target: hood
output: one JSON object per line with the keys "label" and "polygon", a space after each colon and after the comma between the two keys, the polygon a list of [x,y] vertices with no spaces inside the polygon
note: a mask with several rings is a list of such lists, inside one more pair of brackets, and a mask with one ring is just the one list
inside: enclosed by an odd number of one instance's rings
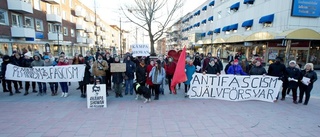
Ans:
{"label": "hood", "polygon": [[[36,61],[40,61],[41,60],[40,55],[41,54],[36,53],[33,55],[33,59]],[[38,60],[35,59],[36,56],[40,59]]]}
{"label": "hood", "polygon": [[49,62],[44,61],[44,66],[52,66],[52,64],[53,64],[51,60],[49,60]]}

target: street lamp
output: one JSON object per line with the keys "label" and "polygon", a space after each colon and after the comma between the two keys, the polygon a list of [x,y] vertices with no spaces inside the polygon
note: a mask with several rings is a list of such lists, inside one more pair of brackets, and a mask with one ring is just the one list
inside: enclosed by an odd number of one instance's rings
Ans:
{"label": "street lamp", "polygon": [[61,51],[60,42],[59,44],[60,39],[59,41],[59,36],[61,24],[59,23],[54,24],[54,26],[55,26],[57,30],[57,34],[58,48],[58,55],[59,55]]}

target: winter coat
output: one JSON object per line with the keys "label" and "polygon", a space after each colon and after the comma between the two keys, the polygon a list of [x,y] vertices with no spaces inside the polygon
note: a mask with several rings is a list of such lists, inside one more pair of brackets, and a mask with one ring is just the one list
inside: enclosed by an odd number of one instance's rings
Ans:
{"label": "winter coat", "polygon": [[[286,72],[285,79],[289,80],[287,79],[289,78],[293,78],[297,80],[299,80],[300,76],[300,70],[298,68],[292,67],[287,67]],[[289,81],[288,84],[289,88],[297,88],[298,86],[298,82],[293,81]]]}
{"label": "winter coat", "polygon": [[176,68],[176,63],[172,62],[171,63],[167,63],[165,66],[166,75],[171,75],[171,77],[174,73]]}
{"label": "winter coat", "polygon": [[85,68],[84,77],[82,81],[81,80],[80,85],[83,85],[91,83],[90,82],[91,75],[90,71],[89,71],[91,67],[89,63],[90,62],[88,62],[84,60],[80,61],[82,60],[79,60],[78,64],[85,64]]}
{"label": "winter coat", "polygon": [[[146,71],[147,71],[147,75],[148,77],[151,71],[154,66],[150,65],[148,65]],[[153,85],[152,81],[150,77],[149,76],[146,80],[146,84],[149,84],[147,85],[152,86]]]}
{"label": "winter coat", "polygon": [[109,69],[105,72],[107,72],[107,75],[111,75],[111,71],[110,73],[111,68],[110,67],[111,67],[111,63],[114,63],[114,59],[110,57],[109,58],[108,60],[106,57],[105,61],[106,60],[109,67]]}
{"label": "winter coat", "polygon": [[244,73],[240,65],[231,65],[228,69],[227,74],[242,75],[247,75],[245,72]]}
{"label": "winter coat", "polygon": [[310,78],[310,82],[312,82],[307,86],[313,86],[313,84],[316,80],[317,82],[317,77],[318,77],[316,73],[317,72],[315,72],[311,70],[307,72],[306,70],[302,70],[300,74],[301,74],[301,76],[300,80],[302,80],[303,76],[304,77]]}
{"label": "winter coat", "polygon": [[151,80],[153,84],[162,84],[165,77],[166,76],[165,69],[161,67],[161,71],[159,72],[158,73],[157,79],[155,80],[154,81],[156,71],[159,71],[155,69],[157,68],[155,67],[154,66],[149,74],[149,77],[151,77]]}
{"label": "winter coat", "polygon": [[[112,82],[115,84],[121,84],[123,81],[125,75],[124,72],[116,72],[112,73]],[[116,63],[121,63],[119,62],[113,62]]]}
{"label": "winter coat", "polygon": [[[223,70],[223,65],[222,61],[218,59],[218,61],[214,63],[216,64],[218,69],[219,69],[219,72]],[[209,66],[209,65],[208,64],[208,66]]]}
{"label": "winter coat", "polygon": [[133,80],[134,78],[134,73],[136,69],[136,67],[135,63],[129,60],[127,60],[126,63],[126,70],[125,74],[128,79],[129,80]]}
{"label": "winter coat", "polygon": [[261,66],[255,66],[252,68],[251,69],[249,72],[249,75],[262,75],[267,73],[264,67],[260,65]]}
{"label": "winter coat", "polygon": [[215,74],[220,73],[220,70],[218,65],[216,64],[212,66],[210,65],[209,64],[205,70],[206,74]]}
{"label": "winter coat", "polygon": [[53,66],[53,64],[51,60],[49,60],[49,62],[44,61],[44,66]]}
{"label": "winter coat", "polygon": [[[40,55],[39,54],[35,54],[34,57],[34,59],[32,63],[31,62],[31,67],[38,66],[44,66],[44,61],[42,60]],[[38,56],[38,60],[35,60],[35,56]]]}
{"label": "winter coat", "polygon": [[104,60],[103,59],[100,63],[97,59],[93,64],[92,68],[92,72],[94,76],[106,76],[106,70],[108,69],[108,65],[106,61]]}
{"label": "winter coat", "polygon": [[232,64],[230,63],[228,63],[225,68],[225,70],[224,68],[225,74],[229,74],[227,72],[229,68]]}
{"label": "winter coat", "polygon": [[69,65],[69,64],[65,62],[60,62],[60,60],[57,64],[57,66],[65,66]]}
{"label": "winter coat", "polygon": [[201,64],[201,60],[199,56],[197,57],[195,57],[195,59],[193,63],[195,66],[199,66],[200,68]]}
{"label": "winter coat", "polygon": [[202,71],[204,71],[205,69],[209,64],[211,58],[206,58],[203,60]]}
{"label": "winter coat", "polygon": [[192,78],[192,76],[196,71],[196,69],[194,65],[192,65],[186,64],[185,69],[186,73],[185,71],[187,77],[187,81],[183,82],[187,85],[191,85],[190,84]]}
{"label": "winter coat", "polygon": [[146,79],[147,70],[147,66],[146,65],[142,66],[140,63],[136,68],[136,81],[139,83],[145,83],[147,78]]}
{"label": "winter coat", "polygon": [[13,57],[11,63],[12,64],[18,66],[20,66],[21,68],[22,64],[23,59],[21,58],[17,59],[16,57]]}
{"label": "winter coat", "polygon": [[5,62],[7,61],[3,61],[1,65],[1,74],[3,79],[5,79],[5,77],[7,66],[10,62],[10,61]]}
{"label": "winter coat", "polygon": [[273,63],[269,66],[268,71],[268,75],[273,76],[280,77],[278,78],[283,78],[286,73],[286,69],[285,65],[280,63],[281,62],[277,62]]}
{"label": "winter coat", "polygon": [[25,57],[22,61],[22,67],[31,67],[31,62],[32,64],[33,60],[32,58],[28,59],[25,59]]}

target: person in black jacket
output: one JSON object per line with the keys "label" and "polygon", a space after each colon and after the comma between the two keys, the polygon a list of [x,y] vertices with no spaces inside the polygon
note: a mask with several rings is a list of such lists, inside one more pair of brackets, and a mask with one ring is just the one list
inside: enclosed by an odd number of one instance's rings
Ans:
{"label": "person in black jacket", "polygon": [[89,60],[86,61],[81,53],[80,55],[79,53],[78,58],[79,64],[85,64],[85,69],[84,76],[83,80],[79,82],[80,89],[81,93],[81,97],[80,95],[81,98],[86,98],[86,94],[87,90],[86,87],[87,89],[87,84],[91,83],[90,82],[90,75],[91,75],[89,70],[90,70],[91,67],[89,63]]}
{"label": "person in black jacket", "polygon": [[109,52],[106,52],[105,56],[105,60],[107,61],[109,68],[106,72],[106,83],[107,89],[111,89],[111,83],[112,83],[111,79],[111,75],[112,75],[110,71],[111,69],[111,63],[115,62],[113,61],[115,60],[111,57]]}
{"label": "person in black jacket", "polygon": [[[13,64],[13,65],[21,67],[22,65],[22,59],[20,55],[20,53],[16,52],[15,52],[11,59],[13,60],[11,60],[11,64]],[[22,89],[22,83],[21,81],[14,81],[16,80],[12,81],[15,89],[16,94],[17,93],[22,93],[20,92],[18,87],[20,86],[20,89]],[[20,82],[21,84],[19,84]]]}
{"label": "person in black jacket", "polygon": [[254,68],[253,66],[249,72],[249,75],[263,75],[267,74],[266,70],[261,64],[260,60],[256,60],[258,61],[256,62]]}
{"label": "person in black jacket", "polygon": [[300,88],[299,100],[298,103],[302,103],[303,98],[304,94],[306,95],[304,103],[304,105],[307,105],[309,101],[310,97],[310,93],[313,88],[313,84],[317,79],[317,74],[314,72],[313,65],[312,63],[308,63],[305,65],[305,69],[301,71],[301,74],[302,76],[300,80],[301,82],[303,79],[303,77],[307,78],[310,80],[305,82],[307,83],[302,82],[302,84]]}
{"label": "person in black jacket", "polygon": [[[286,67],[282,62],[281,64],[282,60],[280,57],[278,57],[274,60],[276,61],[270,65],[268,69],[268,75],[272,76],[279,77],[279,79],[281,79],[283,83],[282,86],[282,92],[286,92],[286,91],[288,87],[288,79],[285,78],[286,71]],[[277,98],[278,100],[278,97]]]}
{"label": "person in black jacket", "polygon": [[[114,89],[116,94],[116,98],[121,97],[121,98],[123,97],[122,94],[122,86],[121,86],[123,82],[124,76],[125,76],[124,72],[114,72],[112,75],[112,81],[114,85]],[[115,63],[120,63],[120,61],[119,57],[115,57],[114,62]]]}
{"label": "person in black jacket", "polygon": [[11,83],[13,82],[11,80],[7,80],[5,76],[7,68],[7,66],[10,62],[10,57],[8,55],[4,55],[3,57],[3,61],[1,67],[1,72],[3,77],[2,78],[2,82],[3,80],[4,84],[8,86],[8,89],[10,93],[10,97],[11,96],[13,95]]}
{"label": "person in black jacket", "polygon": [[[24,59],[22,61],[22,67],[26,67],[30,68],[31,66],[31,62],[32,64],[33,60],[32,56],[30,52],[28,52],[24,54]],[[28,89],[29,91],[30,85],[30,81],[25,81],[25,94],[24,94],[25,96],[29,94]],[[33,93],[37,93],[36,88],[36,82],[32,82],[32,85]]]}
{"label": "person in black jacket", "polygon": [[203,74],[215,74],[219,75],[220,73],[220,68],[218,64],[216,64],[215,60],[212,58],[207,66],[203,72]]}
{"label": "person in black jacket", "polygon": [[223,64],[221,60],[219,58],[215,57],[214,56],[214,61],[217,66],[219,70],[219,72],[223,70]]}
{"label": "person in black jacket", "polygon": [[[201,59],[198,52],[196,52],[194,62],[193,63],[196,67],[197,69],[197,66],[201,67]],[[199,71],[195,71],[198,73],[201,72],[201,68]]]}
{"label": "person in black jacket", "polygon": [[147,75],[146,77],[147,73],[146,68],[147,68],[145,64],[144,59],[142,59],[139,64],[138,66],[137,64],[136,71],[136,80],[141,86],[145,86]]}
{"label": "person in black jacket", "polygon": [[[298,82],[300,75],[300,70],[295,66],[297,65],[295,61],[293,61],[293,60],[289,62],[289,67],[287,67],[286,72],[285,78],[288,79],[288,87],[289,91],[291,89],[293,93],[292,92],[293,99],[293,103],[297,104],[298,103],[297,100],[297,92]],[[286,92],[282,92],[282,99],[280,100],[285,100]],[[285,89],[284,91],[286,91]]]}
{"label": "person in black jacket", "polygon": [[233,62],[233,60],[229,61],[229,62],[226,66],[224,70],[225,72],[226,75],[227,73],[227,72],[230,66],[232,66]]}

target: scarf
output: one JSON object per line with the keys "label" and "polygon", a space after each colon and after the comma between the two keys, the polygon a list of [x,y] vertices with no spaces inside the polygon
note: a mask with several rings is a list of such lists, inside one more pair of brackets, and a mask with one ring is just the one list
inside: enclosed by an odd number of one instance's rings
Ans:
{"label": "scarf", "polygon": [[159,72],[155,66],[155,68],[154,77],[152,82],[155,84],[156,83],[157,83],[158,72]]}
{"label": "scarf", "polygon": [[213,63],[209,63],[209,64],[212,68],[215,64]]}
{"label": "scarf", "polygon": [[144,67],[145,65],[146,64],[141,64],[140,62],[141,67]]}

